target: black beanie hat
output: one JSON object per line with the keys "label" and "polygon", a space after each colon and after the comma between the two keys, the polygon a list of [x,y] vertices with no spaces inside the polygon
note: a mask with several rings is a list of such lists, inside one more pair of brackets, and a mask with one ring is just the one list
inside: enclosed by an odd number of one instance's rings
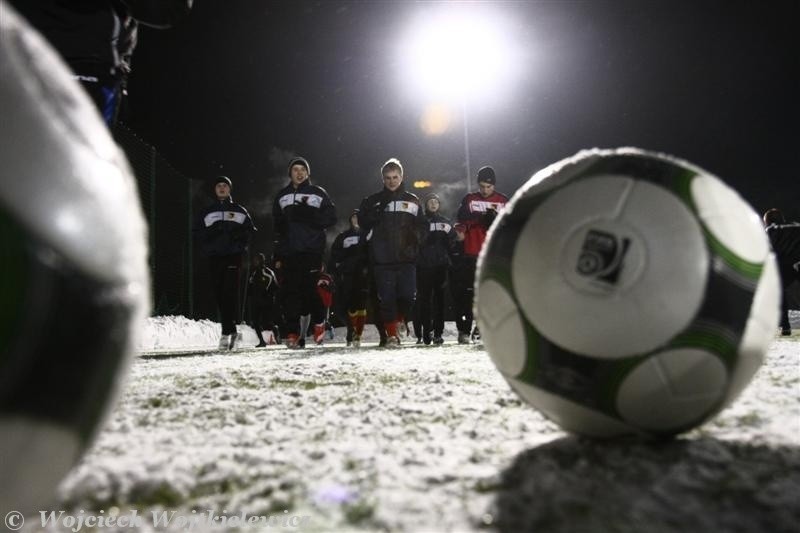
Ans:
{"label": "black beanie hat", "polygon": [[437,194],[433,193],[429,193],[424,197],[424,201],[423,205],[426,213],[427,211],[428,213],[428,202],[431,200],[436,199],[440,204],[441,206],[441,201],[439,196]]}
{"label": "black beanie hat", "polygon": [[232,187],[232,182],[227,176],[221,175],[222,176],[218,176],[214,179],[213,186],[215,186],[220,183],[225,183],[230,187]]}
{"label": "black beanie hat", "polygon": [[477,182],[479,183],[483,182],[492,184],[496,184],[496,178],[494,169],[490,166],[485,166],[480,168],[477,175]]}
{"label": "black beanie hat", "polygon": [[310,177],[310,166],[308,162],[305,158],[297,156],[293,158],[289,163],[287,171],[291,176],[291,168],[295,165],[300,165],[305,167]]}

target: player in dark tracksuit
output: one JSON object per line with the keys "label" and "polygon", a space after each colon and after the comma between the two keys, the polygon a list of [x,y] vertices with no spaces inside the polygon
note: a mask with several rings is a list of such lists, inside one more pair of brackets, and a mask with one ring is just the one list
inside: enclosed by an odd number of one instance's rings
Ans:
{"label": "player in dark tracksuit", "polygon": [[251,322],[259,341],[257,347],[262,347],[276,343],[274,331],[275,326],[273,320],[275,307],[274,303],[278,290],[277,276],[267,265],[266,258],[263,253],[258,253],[254,259],[253,270],[250,276],[248,288],[248,299],[251,315]]}
{"label": "player in dark tracksuit", "polygon": [[767,233],[777,260],[782,284],[782,299],[780,323],[781,335],[786,336],[791,335],[791,326],[788,314],[789,307],[787,295],[788,288],[795,282],[800,282],[800,222],[786,222],[784,217],[780,210],[772,208],[763,215]]}
{"label": "player in dark tracksuit", "polygon": [[422,341],[427,345],[433,343],[439,345],[443,343],[442,337],[444,326],[444,288],[447,278],[447,273],[450,262],[449,257],[450,243],[452,239],[452,225],[450,221],[439,214],[440,202],[439,197],[435,194],[429,194],[425,200],[425,215],[428,226],[428,234],[421,246],[417,262],[417,306],[421,327]]}
{"label": "player in dark tracksuit", "polygon": [[247,249],[250,236],[256,229],[247,211],[241,206],[233,202],[230,193],[232,184],[230,179],[224,176],[218,176],[214,183],[216,201],[201,212],[194,226],[194,231],[204,252],[208,257],[212,282],[222,324],[222,333],[219,349],[233,349],[239,337],[235,326],[237,316],[242,258]]}
{"label": "player in dark tracksuit", "polygon": [[420,242],[428,231],[419,197],[405,190],[403,183],[403,167],[397,159],[389,159],[381,169],[384,185],[382,190],[364,199],[361,204],[358,215],[358,223],[368,235],[370,258],[376,288],[380,303],[380,313],[387,336],[386,347],[399,347],[398,322],[405,322],[406,317],[410,317],[413,309],[416,289],[416,264]]}
{"label": "player in dark tracksuit", "polygon": [[337,289],[335,298],[337,310],[340,316],[347,317],[347,344],[359,347],[367,315],[367,303],[369,292],[369,284],[367,276],[368,262],[365,236],[358,224],[358,210],[354,210],[350,218],[350,228],[341,233],[335,238],[331,250],[330,272],[334,277]]}
{"label": "player in dark tracksuit", "polygon": [[187,16],[192,6],[192,0],[12,0],[12,4],[39,31],[44,35],[73,71],[75,79],[80,82],[90,95],[107,124],[112,127],[117,119],[118,112],[126,87],[133,51],[137,42],[138,23],[155,28],[168,28]]}
{"label": "player in dark tracksuit", "polygon": [[275,253],[276,267],[282,271],[281,298],[286,330],[285,340],[288,347],[295,348],[300,347],[301,333],[304,339],[306,331],[301,332],[300,316],[310,315],[314,328],[314,341],[321,344],[325,334],[324,314],[316,289],[322,265],[326,242],[325,230],[336,223],[335,207],[324,189],[310,183],[310,166],[305,159],[298,157],[291,161],[288,168],[290,183],[278,192],[273,203],[273,226],[275,233]]}
{"label": "player in dark tracksuit", "polygon": [[[455,238],[450,242],[450,266],[448,274],[451,297],[454,311],[459,343],[465,344],[469,342],[469,334],[473,322],[472,309],[474,290],[473,286],[475,271],[475,261],[464,254],[464,243],[463,236],[461,239]],[[453,231],[456,236],[463,235],[463,226],[455,223]]]}
{"label": "player in dark tracksuit", "polygon": [[[461,304],[456,310],[456,314],[462,318],[462,324],[467,330],[459,330],[459,343],[469,343],[470,337],[470,329],[473,319],[472,298],[474,294],[473,285],[477,259],[486,237],[487,232],[500,210],[504,207],[508,200],[507,196],[495,191],[496,176],[493,167],[485,166],[478,171],[477,178],[479,191],[472,193],[468,193],[462,200],[457,214],[456,237],[459,241],[463,241],[463,258],[464,264],[461,290],[470,293],[468,306],[466,294],[458,298]],[[476,328],[473,332],[473,338],[480,336]]]}

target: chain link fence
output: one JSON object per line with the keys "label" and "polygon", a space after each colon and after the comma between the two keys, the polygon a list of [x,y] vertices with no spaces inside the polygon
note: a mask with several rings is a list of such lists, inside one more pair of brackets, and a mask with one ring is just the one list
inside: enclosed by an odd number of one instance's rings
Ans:
{"label": "chain link fence", "polygon": [[192,226],[198,203],[202,201],[201,196],[202,181],[191,179],[175,169],[153,146],[147,143],[123,124],[117,124],[113,136],[128,158],[136,179],[142,206],[149,228],[149,262],[152,280],[152,315],[182,315],[193,318],[216,318],[215,306],[207,291],[195,291],[197,286],[209,286],[208,276],[202,257],[198,257],[193,245]]}

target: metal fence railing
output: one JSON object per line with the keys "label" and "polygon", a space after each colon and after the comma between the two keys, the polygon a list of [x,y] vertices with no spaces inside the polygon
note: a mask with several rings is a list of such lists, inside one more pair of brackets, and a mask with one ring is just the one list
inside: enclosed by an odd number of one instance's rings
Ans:
{"label": "metal fence railing", "polygon": [[172,167],[156,149],[140,138],[123,124],[118,124],[114,131],[114,137],[126,155],[134,172],[144,213],[149,227],[149,260],[152,282],[153,315],[180,314],[193,317],[196,311],[194,289],[195,279],[192,239],[192,198],[195,187],[193,181]]}

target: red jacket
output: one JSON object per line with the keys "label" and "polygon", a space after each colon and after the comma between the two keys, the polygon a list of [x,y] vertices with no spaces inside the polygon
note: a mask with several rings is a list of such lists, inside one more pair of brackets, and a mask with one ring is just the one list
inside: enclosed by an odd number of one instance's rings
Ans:
{"label": "red jacket", "polygon": [[485,240],[488,229],[495,218],[508,201],[508,197],[501,193],[495,191],[489,198],[483,198],[479,192],[468,193],[462,200],[457,215],[457,222],[463,225],[465,229],[464,252],[466,256],[477,257]]}

